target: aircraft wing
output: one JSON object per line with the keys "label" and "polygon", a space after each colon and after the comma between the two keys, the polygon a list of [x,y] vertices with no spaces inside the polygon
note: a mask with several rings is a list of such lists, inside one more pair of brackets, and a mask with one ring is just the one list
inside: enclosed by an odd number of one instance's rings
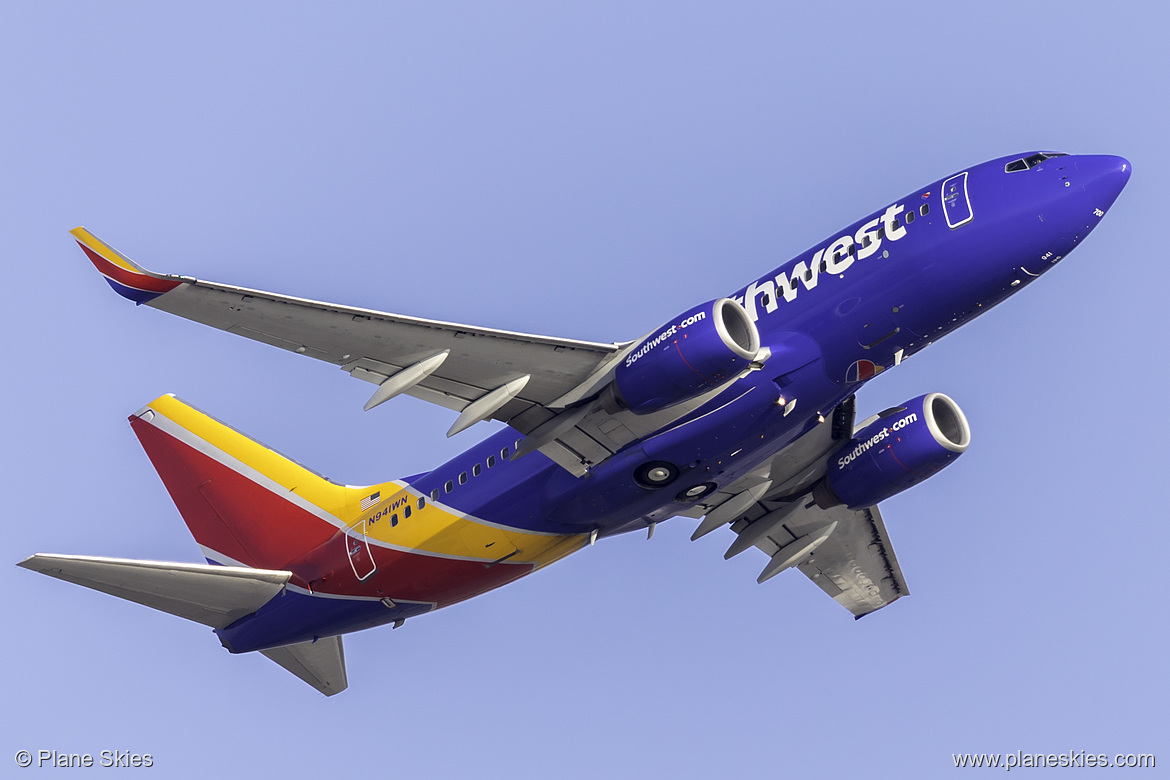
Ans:
{"label": "aircraft wing", "polygon": [[[555,411],[583,397],[580,392],[592,389],[591,379],[604,376],[630,344],[607,344],[557,338],[449,323],[333,304],[147,271],[80,226],[71,232],[88,257],[118,293],[136,302],[232,333],[337,365],[354,377],[378,386],[366,409],[403,392],[462,413],[447,435],[451,435],[483,419],[492,418],[510,423],[524,433],[553,417]],[[527,419],[523,415],[538,407]]]}
{"label": "aircraft wing", "polygon": [[879,510],[876,506],[853,511],[843,506],[820,509],[808,493],[793,500],[756,502],[731,524],[736,536],[724,557],[730,558],[753,546],[770,557],[758,579],[761,583],[789,568],[797,568],[826,593],[858,618],[886,606],[909,592]]}
{"label": "aircraft wing", "polygon": [[[778,558],[786,558],[784,551],[797,547],[793,552],[799,552],[800,540],[815,538],[819,530],[833,528],[823,542],[793,565],[825,592],[858,618],[886,606],[909,592],[879,510],[876,506],[854,511],[843,506],[822,510],[809,497],[803,497],[785,519],[752,544],[771,558],[769,564],[761,575],[761,581],[780,571]],[[751,524],[743,522],[736,532],[746,531]],[[754,522],[759,522],[769,515],[765,515]]]}
{"label": "aircraft wing", "polygon": [[824,476],[827,456],[857,428],[853,425],[854,403],[851,398],[835,411],[832,420],[818,425],[754,471],[703,500],[688,516],[704,518],[691,538],[698,538],[729,523],[736,536],[724,556],[728,559],[755,546],[770,558],[757,581],[762,582],[789,568],[797,568],[858,619],[909,593],[880,512],[876,506],[854,511],[842,506],[822,509],[811,499],[811,488]]}

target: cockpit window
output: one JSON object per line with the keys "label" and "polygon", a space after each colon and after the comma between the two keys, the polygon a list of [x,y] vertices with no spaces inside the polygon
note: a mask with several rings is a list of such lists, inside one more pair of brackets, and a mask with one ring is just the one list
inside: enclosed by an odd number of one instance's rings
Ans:
{"label": "cockpit window", "polygon": [[1015,172],[1030,169],[1049,159],[1068,155],[1064,153],[1046,152],[1048,153],[1037,153],[1024,158],[1018,159],[1010,162],[1005,165],[1005,172]]}

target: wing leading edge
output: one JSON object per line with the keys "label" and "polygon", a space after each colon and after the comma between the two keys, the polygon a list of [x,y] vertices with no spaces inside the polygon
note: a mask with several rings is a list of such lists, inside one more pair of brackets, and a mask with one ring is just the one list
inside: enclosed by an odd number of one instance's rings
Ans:
{"label": "wing leading edge", "polygon": [[726,388],[721,386],[688,401],[648,415],[611,409],[598,397],[613,378],[615,368],[637,341],[609,344],[557,338],[430,320],[316,301],[147,271],[82,227],[70,231],[88,257],[117,292],[138,303],[247,338],[337,365],[354,377],[378,386],[365,406],[369,410],[402,392],[460,413],[448,433],[449,437],[487,418],[503,421],[528,438],[517,456],[537,449],[578,478],[628,445],[697,409]]}
{"label": "wing leading edge", "polygon": [[[240,336],[338,365],[350,375],[379,386],[368,408],[402,392],[465,414],[453,427],[451,434],[488,417],[510,423],[535,406],[554,410],[562,397],[571,400],[575,391],[612,365],[628,345],[580,341],[437,321],[329,303],[147,271],[80,226],[71,232],[89,259],[118,293],[133,301]],[[551,413],[535,415],[536,425],[552,417]],[[519,424],[520,431],[536,426]]]}

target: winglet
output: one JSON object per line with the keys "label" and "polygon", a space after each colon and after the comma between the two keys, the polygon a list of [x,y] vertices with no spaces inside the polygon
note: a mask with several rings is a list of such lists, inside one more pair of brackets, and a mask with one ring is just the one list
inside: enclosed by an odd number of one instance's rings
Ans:
{"label": "winglet", "polygon": [[115,291],[124,297],[139,304],[146,303],[178,286],[181,282],[178,278],[150,272],[135,263],[82,227],[77,227],[70,232],[90,260]]}

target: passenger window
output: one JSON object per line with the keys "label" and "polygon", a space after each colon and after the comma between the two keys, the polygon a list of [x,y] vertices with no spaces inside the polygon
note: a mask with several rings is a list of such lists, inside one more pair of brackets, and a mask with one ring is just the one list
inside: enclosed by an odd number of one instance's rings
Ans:
{"label": "passenger window", "polygon": [[897,230],[902,226],[898,219],[894,218],[891,223],[893,230]]}
{"label": "passenger window", "polygon": [[912,210],[905,213],[905,219],[907,225],[913,222],[915,218],[915,212]]}
{"label": "passenger window", "polygon": [[863,243],[863,247],[868,247],[871,245],[872,241],[871,235],[867,233],[864,236]]}
{"label": "passenger window", "polygon": [[431,497],[433,501],[438,501],[439,497],[439,491],[438,489],[434,489],[431,494]]}
{"label": "passenger window", "polygon": [[486,465],[488,469],[492,468],[495,464],[495,460],[496,460],[494,455],[489,455],[486,460]]}
{"label": "passenger window", "polygon": [[398,524],[398,517],[397,513],[396,513],[392,515],[391,520],[391,526],[394,527]]}
{"label": "passenger window", "polygon": [[467,472],[461,472],[458,477],[458,483],[461,485],[465,485],[468,480],[468,476]]}
{"label": "passenger window", "polygon": [[449,480],[445,482],[444,489],[445,493],[452,493],[454,485],[452,481]]}
{"label": "passenger window", "polygon": [[919,210],[920,215],[924,217],[929,213],[929,204],[923,203]]}
{"label": "passenger window", "polygon": [[403,516],[403,520],[407,519],[411,516],[412,512],[412,508],[409,504],[404,507]]}
{"label": "passenger window", "polygon": [[878,228],[877,232],[877,236],[878,240],[885,239],[884,226]]}
{"label": "passenger window", "polygon": [[472,476],[480,476],[482,469],[481,465],[477,463],[473,466],[472,471]]}
{"label": "passenger window", "polygon": [[510,451],[508,447],[503,447],[500,454],[502,461],[507,461],[510,455]]}
{"label": "passenger window", "polygon": [[515,445],[514,445],[517,450],[520,448],[521,442],[524,440],[520,439],[515,440]]}
{"label": "passenger window", "polygon": [[417,508],[421,511],[425,507],[426,501],[425,497],[420,496],[417,502]]}

